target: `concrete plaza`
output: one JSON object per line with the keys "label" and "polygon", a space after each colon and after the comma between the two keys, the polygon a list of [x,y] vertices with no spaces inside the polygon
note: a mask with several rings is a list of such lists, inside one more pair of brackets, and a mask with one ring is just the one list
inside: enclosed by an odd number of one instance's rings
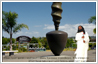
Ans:
{"label": "concrete plaza", "polygon": [[[50,51],[44,51],[40,52],[29,52],[17,53],[13,54],[15,55],[10,56],[7,54],[6,54],[1,58],[3,59],[2,62],[73,62],[75,57],[74,52],[76,51],[63,51],[60,56],[54,56],[54,54]],[[88,53],[88,57],[87,62],[96,62],[96,50],[89,50]]]}

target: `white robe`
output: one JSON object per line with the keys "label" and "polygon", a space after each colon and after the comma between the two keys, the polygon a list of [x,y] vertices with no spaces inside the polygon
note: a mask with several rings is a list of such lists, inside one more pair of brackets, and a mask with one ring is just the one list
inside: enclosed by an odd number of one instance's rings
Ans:
{"label": "white robe", "polygon": [[[83,32],[80,32],[76,34],[76,36],[75,40],[77,40],[77,48],[74,54],[76,54],[76,59],[75,57],[74,62],[86,62],[87,60],[87,53],[89,46],[89,37],[87,31],[84,35]],[[85,43],[82,41],[85,40]],[[84,38],[81,37],[84,36]],[[84,59],[83,60],[83,58],[84,58]]]}

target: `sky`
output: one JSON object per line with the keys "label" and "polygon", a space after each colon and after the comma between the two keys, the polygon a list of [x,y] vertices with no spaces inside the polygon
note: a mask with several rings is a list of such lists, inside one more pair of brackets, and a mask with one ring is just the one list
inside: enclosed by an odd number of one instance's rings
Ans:
{"label": "sky", "polygon": [[[28,30],[24,28],[20,31],[16,33],[13,34],[13,38],[17,38],[19,36],[26,35],[24,36],[34,37],[32,36],[37,37],[46,37],[46,33],[52,31],[53,31],[55,30],[54,25],[54,21],[53,23],[51,14],[52,10],[51,8],[52,2],[3,2],[2,5],[2,11],[6,11],[7,12],[11,11],[12,12],[16,12],[18,14],[18,18],[16,19],[18,24],[24,23],[24,24],[28,25],[29,29],[30,30]],[[68,33],[68,37],[73,37],[73,36],[75,37],[77,30],[79,25],[82,25],[84,28],[87,33],[88,31],[89,36],[95,36],[93,32],[93,29],[96,27],[95,24],[91,23],[90,25],[88,22],[89,18],[92,16],[96,16],[96,2],[62,2],[62,7],[63,11],[61,15],[62,17],[61,21],[60,19],[59,30],[60,30]],[[10,36],[10,35],[3,31],[3,34],[1,34],[5,37],[9,38]]]}

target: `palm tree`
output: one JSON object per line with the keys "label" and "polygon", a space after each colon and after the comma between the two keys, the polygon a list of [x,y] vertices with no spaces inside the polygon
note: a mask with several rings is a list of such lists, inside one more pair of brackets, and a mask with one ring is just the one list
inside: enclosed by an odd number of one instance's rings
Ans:
{"label": "palm tree", "polygon": [[12,34],[17,32],[23,28],[25,28],[29,29],[27,25],[23,24],[17,24],[16,20],[18,16],[18,14],[14,12],[9,11],[9,12],[2,11],[2,29],[9,34],[10,34],[10,52],[12,49]]}
{"label": "palm tree", "polygon": [[[90,23],[94,23],[96,26],[96,16],[92,16],[89,20],[88,22]],[[94,34],[96,34],[96,28],[93,29]]]}

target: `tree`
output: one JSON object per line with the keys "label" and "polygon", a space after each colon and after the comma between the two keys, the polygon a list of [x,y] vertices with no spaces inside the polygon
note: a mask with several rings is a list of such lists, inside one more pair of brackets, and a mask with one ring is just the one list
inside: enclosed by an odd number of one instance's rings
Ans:
{"label": "tree", "polygon": [[[90,23],[94,23],[96,26],[96,16],[92,16],[89,20],[88,22]],[[93,31],[94,34],[96,34],[96,28],[94,28]]]}
{"label": "tree", "polygon": [[7,38],[2,38],[2,44],[7,44],[9,42]]}
{"label": "tree", "polygon": [[93,31],[94,34],[96,34],[96,28],[94,28]]}
{"label": "tree", "polygon": [[2,11],[2,29],[9,34],[10,34],[10,52],[12,49],[12,34],[15,33],[16,33],[23,28],[25,28],[29,29],[27,25],[23,24],[17,24],[16,19],[18,18],[18,14],[14,12],[9,11],[9,12]]}
{"label": "tree", "polygon": [[[15,39],[13,37],[12,39],[12,43],[15,43]],[[10,38],[6,38],[8,39],[8,42],[10,42]]]}
{"label": "tree", "polygon": [[44,36],[41,40],[42,46],[43,46],[47,49],[50,49],[48,44],[46,36],[45,38]]}
{"label": "tree", "polygon": [[68,38],[67,41],[67,42],[65,47],[69,48],[67,47],[72,47],[73,43],[75,43],[72,38]]}
{"label": "tree", "polygon": [[38,39],[34,37],[32,37],[30,43],[38,43]]}

